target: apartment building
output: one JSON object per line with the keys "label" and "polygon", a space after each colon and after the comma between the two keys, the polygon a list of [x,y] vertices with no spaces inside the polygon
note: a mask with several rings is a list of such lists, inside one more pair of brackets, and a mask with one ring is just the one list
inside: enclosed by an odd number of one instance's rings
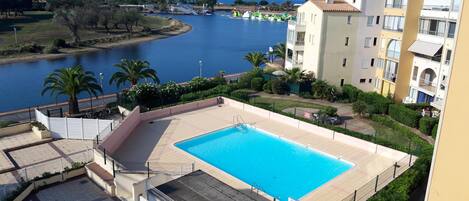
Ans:
{"label": "apartment building", "polygon": [[310,0],[299,7],[296,21],[290,21],[288,25],[287,40],[286,44],[287,52],[287,58],[285,64],[286,69],[297,67],[307,71],[314,72],[317,78],[328,81],[329,83],[337,86],[341,86],[345,84],[352,84],[363,90],[369,91],[373,89],[375,71],[376,57],[378,50],[379,35],[381,30],[382,14],[384,1],[360,0]]}
{"label": "apartment building", "polygon": [[459,9],[458,8],[459,2],[452,1],[451,5],[425,5],[421,11],[419,19],[419,23],[417,39],[409,49],[414,55],[408,95],[404,100],[405,103],[429,103],[436,108],[442,109],[443,103],[448,85],[448,80],[449,68],[452,58],[452,54],[455,44],[454,40]]}
{"label": "apartment building", "polygon": [[442,117],[440,118],[439,129],[435,145],[432,163],[427,190],[426,201],[460,201],[469,199],[469,192],[467,188],[469,185],[469,175],[466,174],[468,163],[465,159],[469,150],[469,135],[466,134],[467,130],[467,115],[469,112],[469,107],[464,106],[467,102],[469,81],[467,77],[469,70],[468,66],[469,60],[469,3],[463,0],[462,4],[456,30],[455,45],[452,53],[454,59],[450,60],[446,93],[446,97],[443,104]]}

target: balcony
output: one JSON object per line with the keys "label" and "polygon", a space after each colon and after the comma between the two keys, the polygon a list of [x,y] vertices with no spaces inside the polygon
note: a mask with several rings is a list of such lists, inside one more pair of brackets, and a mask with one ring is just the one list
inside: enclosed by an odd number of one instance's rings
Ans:
{"label": "balcony", "polygon": [[297,31],[304,32],[306,28],[306,25],[304,21],[299,22],[295,20],[289,20],[288,23],[288,28],[289,30],[293,30]]}
{"label": "balcony", "polygon": [[429,92],[435,93],[437,88],[436,84],[426,82],[426,81],[421,80],[419,83],[419,87]]}
{"label": "balcony", "polygon": [[392,82],[395,83],[397,76],[397,74],[396,73],[388,72],[384,72],[383,77],[384,79]]}

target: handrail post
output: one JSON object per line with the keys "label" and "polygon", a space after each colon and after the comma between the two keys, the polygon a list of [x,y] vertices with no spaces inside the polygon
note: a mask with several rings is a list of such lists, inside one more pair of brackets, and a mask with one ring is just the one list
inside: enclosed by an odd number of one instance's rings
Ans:
{"label": "handrail post", "polygon": [[377,192],[378,184],[379,179],[379,175],[377,175],[375,185],[375,192]]}
{"label": "handrail post", "polygon": [[147,164],[147,178],[150,178],[150,165],[148,161]]}
{"label": "handrail post", "polygon": [[106,165],[107,160],[106,155],[106,150],[107,149],[103,148],[104,158],[104,164]]}
{"label": "handrail post", "polygon": [[354,191],[353,201],[356,201],[357,194],[357,190]]}
{"label": "handrail post", "polygon": [[397,162],[395,162],[394,167],[393,178],[397,177],[396,176],[396,171],[398,166]]}
{"label": "handrail post", "polygon": [[116,161],[112,160],[112,166],[113,170],[112,168],[113,176],[115,179],[115,162]]}

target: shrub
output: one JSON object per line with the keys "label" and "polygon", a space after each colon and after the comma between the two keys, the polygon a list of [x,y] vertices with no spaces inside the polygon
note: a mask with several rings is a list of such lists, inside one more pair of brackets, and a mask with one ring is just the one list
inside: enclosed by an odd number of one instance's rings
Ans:
{"label": "shrub", "polygon": [[431,132],[432,138],[436,140],[438,129],[439,124],[438,123],[434,125],[432,131]]}
{"label": "shrub", "polygon": [[365,102],[369,106],[367,111],[371,114],[387,114],[389,105],[393,103],[390,99],[386,98],[375,92],[368,92],[366,93],[359,93],[358,96],[357,100],[359,100]]}
{"label": "shrub", "polygon": [[404,106],[408,108],[413,110],[420,111],[425,108],[430,107],[432,106],[428,103],[413,103],[411,104],[405,104]]}
{"label": "shrub", "polygon": [[393,104],[389,106],[389,115],[395,120],[406,125],[414,128],[418,128],[419,121],[421,116],[420,115],[417,111],[408,108],[400,104]]}
{"label": "shrub", "polygon": [[278,79],[274,79],[276,80],[272,80],[272,92],[276,94],[284,94],[288,92],[288,86],[286,82]]}
{"label": "shrub", "polygon": [[222,77],[216,77],[212,79],[211,78],[210,82],[212,86],[224,85],[227,84],[226,79]]}
{"label": "shrub", "polygon": [[329,106],[328,106],[324,108],[319,111],[320,114],[325,114],[332,117],[335,116],[337,116],[337,108]]}
{"label": "shrub", "polygon": [[189,86],[190,86],[192,92],[200,91],[208,89],[212,87],[212,83],[210,83],[208,79],[201,77],[195,77],[189,82]]}
{"label": "shrub", "polygon": [[32,123],[31,121],[31,125],[35,127],[36,127],[41,131],[47,130],[47,127],[46,127],[41,123],[37,121],[33,121]]}
{"label": "shrub", "polygon": [[196,92],[192,92],[192,93],[183,94],[180,98],[181,101],[186,102],[196,100],[200,98],[200,94]]}
{"label": "shrub", "polygon": [[257,77],[255,79],[254,77],[251,81],[251,89],[258,91],[262,91],[263,90],[263,86],[264,82],[263,78]]}
{"label": "shrub", "polygon": [[359,95],[362,91],[354,86],[349,84],[344,84],[346,85],[342,86],[342,90],[343,98],[349,100],[349,102],[356,102],[358,98]]}
{"label": "shrub", "polygon": [[19,51],[22,53],[41,53],[43,49],[43,47],[36,44],[37,43],[32,43],[30,44],[26,44],[22,45],[19,47]]}
{"label": "shrub", "polygon": [[263,75],[262,69],[258,68],[254,68],[250,71],[245,73],[239,78],[238,82],[239,88],[250,88],[251,86],[251,80],[254,78],[258,77],[262,78],[262,73]]}
{"label": "shrub", "polygon": [[59,48],[63,48],[67,47],[67,44],[65,40],[63,39],[55,39],[54,41],[53,39],[52,46],[55,47]]}
{"label": "shrub", "polygon": [[419,121],[419,130],[423,133],[428,134],[426,135],[430,135],[432,134],[432,130],[437,123],[438,123],[438,119],[430,117],[424,116],[426,117],[422,117]]}
{"label": "shrub", "polygon": [[18,123],[14,121],[8,121],[10,120],[6,121],[0,121],[0,128],[3,128],[15,123]]}
{"label": "shrub", "polygon": [[58,48],[54,46],[49,46],[44,49],[44,53],[49,54],[56,54],[60,53]]}
{"label": "shrub", "polygon": [[355,114],[361,115],[359,116],[364,116],[367,111],[368,107],[366,103],[362,101],[357,101],[353,103],[352,108],[352,109]]}
{"label": "shrub", "polygon": [[312,92],[313,96],[317,97],[323,99],[321,98],[326,98],[327,90],[329,86],[327,82],[323,80],[316,80],[316,81],[312,83]]}
{"label": "shrub", "polygon": [[231,96],[236,97],[234,98],[240,99],[246,101],[250,100],[249,99],[249,95],[253,92],[252,91],[243,89],[238,89],[240,90],[236,90],[232,92],[231,91]]}
{"label": "shrub", "polygon": [[273,81],[269,80],[263,85],[263,91],[270,94],[274,93],[272,91],[272,82]]}

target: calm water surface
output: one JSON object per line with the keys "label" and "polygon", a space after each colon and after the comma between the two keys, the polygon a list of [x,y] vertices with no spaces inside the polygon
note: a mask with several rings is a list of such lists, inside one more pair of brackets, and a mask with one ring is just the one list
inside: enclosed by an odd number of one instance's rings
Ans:
{"label": "calm water surface", "polygon": [[259,51],[266,52],[269,46],[285,40],[287,23],[273,22],[247,21],[239,19],[232,19],[226,16],[229,13],[218,13],[212,16],[176,16],[174,17],[192,25],[193,29],[188,33],[166,39],[147,42],[136,45],[121,47],[79,55],[68,56],[60,59],[0,65],[0,112],[23,108],[30,106],[49,104],[65,100],[65,96],[57,99],[48,95],[42,96],[40,95],[44,78],[55,69],[80,64],[87,70],[93,71],[96,75],[100,73],[104,73],[104,90],[106,94],[118,91],[116,87],[108,85],[108,81],[112,73],[116,70],[113,66],[123,58],[148,60],[157,72],[162,82],[166,82],[172,80],[178,82],[190,80],[199,74],[199,60],[203,60],[203,76],[213,76],[220,70],[224,70],[228,73],[234,73],[246,71],[250,68],[250,64],[243,60],[243,56],[250,51]]}

